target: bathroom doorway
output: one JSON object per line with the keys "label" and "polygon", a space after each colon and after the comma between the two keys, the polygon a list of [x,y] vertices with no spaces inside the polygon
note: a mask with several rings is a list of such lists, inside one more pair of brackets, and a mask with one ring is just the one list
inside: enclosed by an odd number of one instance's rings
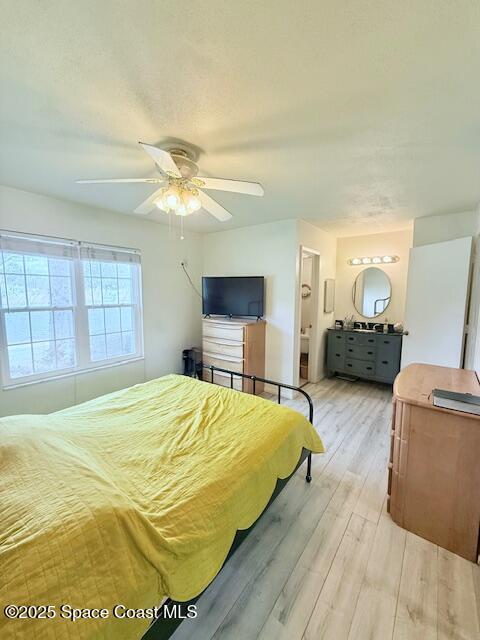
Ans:
{"label": "bathroom doorway", "polygon": [[319,297],[318,293],[319,283],[319,272],[320,258],[319,254],[306,248],[302,247],[301,254],[300,279],[300,298],[299,302],[300,310],[299,316],[300,320],[299,353],[299,386],[303,386],[309,382],[316,381],[317,355],[317,337]]}

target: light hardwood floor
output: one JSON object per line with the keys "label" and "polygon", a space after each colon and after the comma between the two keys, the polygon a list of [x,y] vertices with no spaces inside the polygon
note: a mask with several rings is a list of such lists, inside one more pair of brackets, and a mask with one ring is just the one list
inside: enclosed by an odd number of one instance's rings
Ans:
{"label": "light hardwood floor", "polygon": [[[251,640],[258,638],[265,640],[343,640],[416,640],[480,640],[480,568],[396,526],[386,511],[386,469],[390,439],[391,390],[384,386],[360,382],[354,383],[333,379],[305,386],[315,403],[315,425],[325,444],[326,454],[314,456],[312,484],[304,481],[305,467],[300,469],[197,603],[198,618],[183,622],[172,640]],[[301,401],[286,401],[300,411]]]}

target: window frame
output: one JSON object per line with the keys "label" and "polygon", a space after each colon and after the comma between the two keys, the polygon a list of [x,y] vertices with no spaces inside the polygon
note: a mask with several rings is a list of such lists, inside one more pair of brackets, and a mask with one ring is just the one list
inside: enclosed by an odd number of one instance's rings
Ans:
{"label": "window frame", "polygon": [[[70,261],[70,273],[72,293],[72,306],[62,307],[53,306],[35,307],[30,306],[9,308],[0,306],[0,366],[1,388],[5,390],[77,375],[141,360],[144,359],[141,251],[135,249],[90,243],[25,233],[4,231],[0,230],[0,253],[15,253],[15,249],[4,249],[1,245],[2,237],[11,237],[47,243],[55,241],[64,243],[74,247],[74,256],[66,258]],[[9,359],[5,315],[12,312],[25,312],[48,311],[52,312],[72,309],[74,327],[73,338],[74,342],[75,366],[11,378]],[[132,302],[96,305],[87,305],[85,293],[85,275],[84,266],[86,259],[80,254],[83,247],[105,249],[119,255],[138,254],[138,261],[118,260],[114,261],[123,264],[131,262],[135,270],[132,274]],[[104,309],[108,307],[128,307],[133,309],[134,352],[99,360],[92,360],[90,350],[90,339],[88,315],[88,308],[97,308]],[[23,255],[44,255],[33,250],[30,254],[23,251]],[[35,344],[31,341],[27,344]]]}

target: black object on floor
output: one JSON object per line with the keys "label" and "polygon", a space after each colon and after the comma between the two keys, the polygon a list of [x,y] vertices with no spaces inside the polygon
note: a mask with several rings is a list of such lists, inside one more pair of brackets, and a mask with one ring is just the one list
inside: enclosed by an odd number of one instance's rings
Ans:
{"label": "black object on floor", "polygon": [[183,350],[183,355],[184,369],[183,374],[187,376],[202,379],[203,366],[202,365],[202,352],[200,348],[192,348]]}

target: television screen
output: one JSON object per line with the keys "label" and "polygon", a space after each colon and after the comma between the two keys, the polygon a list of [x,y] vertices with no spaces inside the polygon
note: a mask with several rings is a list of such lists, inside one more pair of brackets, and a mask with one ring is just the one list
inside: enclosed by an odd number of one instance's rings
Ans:
{"label": "television screen", "polygon": [[264,312],[264,277],[203,277],[202,282],[203,314],[207,315],[250,316],[262,317]]}

